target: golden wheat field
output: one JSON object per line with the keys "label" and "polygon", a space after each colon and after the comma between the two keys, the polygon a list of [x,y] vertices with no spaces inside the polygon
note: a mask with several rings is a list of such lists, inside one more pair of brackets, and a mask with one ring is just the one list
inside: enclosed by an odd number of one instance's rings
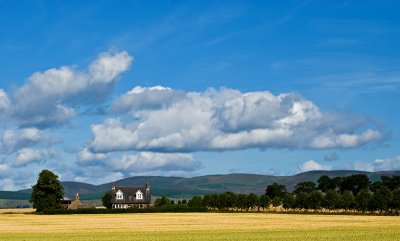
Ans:
{"label": "golden wheat field", "polygon": [[311,215],[279,214],[243,213],[153,213],[151,214],[65,215],[4,214],[0,214],[0,240],[93,240],[97,241],[106,240],[222,240],[346,240],[400,240],[400,217],[376,216]]}
{"label": "golden wheat field", "polygon": [[19,214],[23,213],[27,214],[25,213],[34,213],[35,211],[35,209],[31,208],[21,208],[19,209],[0,209],[0,214],[16,214],[20,213]]}

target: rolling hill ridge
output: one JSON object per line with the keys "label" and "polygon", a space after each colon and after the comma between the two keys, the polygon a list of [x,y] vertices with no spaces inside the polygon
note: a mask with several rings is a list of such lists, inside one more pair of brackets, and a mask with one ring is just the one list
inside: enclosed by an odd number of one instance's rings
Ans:
{"label": "rolling hill ridge", "polygon": [[[340,170],[338,171],[310,171],[291,176],[277,176],[237,173],[233,174],[213,175],[200,176],[188,178],[179,177],[145,176],[131,177],[115,181],[116,185],[126,186],[139,185],[144,185],[148,180],[152,188],[152,195],[157,196],[167,196],[173,198],[189,198],[195,195],[200,195],[230,191],[241,193],[248,193],[253,192],[259,194],[264,193],[266,186],[275,182],[285,185],[290,192],[296,184],[303,181],[312,181],[316,182],[320,176],[327,175],[331,177],[342,176],[347,176],[355,174],[365,174],[369,177],[371,181],[379,181],[381,176],[387,176],[400,175],[400,171],[367,172],[359,171]],[[96,200],[101,199],[102,195],[110,188],[112,182],[99,185],[95,185],[79,182],[63,181],[62,184],[64,188],[65,196],[73,197],[78,192],[82,200]],[[0,199],[29,200],[31,193],[31,189],[27,189],[16,191],[0,191]]]}

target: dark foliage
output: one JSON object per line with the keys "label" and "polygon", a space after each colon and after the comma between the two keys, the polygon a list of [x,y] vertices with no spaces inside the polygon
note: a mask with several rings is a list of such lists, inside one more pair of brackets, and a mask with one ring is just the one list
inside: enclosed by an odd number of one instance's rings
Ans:
{"label": "dark foliage", "polygon": [[298,183],[295,187],[295,190],[292,192],[295,194],[297,194],[301,192],[305,192],[310,194],[311,193],[317,190],[316,185],[315,183],[311,181],[306,181],[308,182],[302,182]]}
{"label": "dark foliage", "polygon": [[50,171],[44,168],[40,173],[36,184],[32,188],[32,193],[30,201],[33,205],[37,212],[41,212],[48,209],[57,209],[62,208],[60,204],[64,194],[63,192],[63,188],[59,180],[57,175]]}
{"label": "dark foliage", "polygon": [[335,190],[337,188],[338,184],[338,179],[332,179],[327,176],[328,175],[324,175],[320,177],[317,182],[318,182],[318,189],[322,191],[323,192],[327,192],[329,190]]}
{"label": "dark foliage", "polygon": [[282,198],[283,196],[287,191],[285,186],[277,183],[273,183],[273,184],[267,186],[266,191],[265,189],[265,194],[269,196],[272,199],[277,196],[278,197]]}
{"label": "dark foliage", "polygon": [[188,201],[188,206],[192,208],[193,207],[204,207],[203,202],[203,198],[200,196],[194,196],[193,198]]}
{"label": "dark foliage", "polygon": [[87,209],[73,209],[75,210],[67,209],[50,209],[44,210],[41,214],[51,215],[66,214],[107,214],[130,213],[147,213],[170,212],[207,212],[207,208],[203,207],[189,207],[185,205],[167,205],[169,206],[157,207],[159,208],[154,207],[150,207],[142,209],[135,208],[125,209],[97,209],[93,208]]}
{"label": "dark foliage", "polygon": [[111,209],[112,207],[112,193],[108,191],[109,192],[104,193],[103,197],[102,198],[102,202],[103,206],[107,208],[107,209]]}
{"label": "dark foliage", "polygon": [[340,191],[343,192],[346,190],[350,191],[355,195],[357,195],[360,191],[364,189],[368,189],[370,184],[369,178],[364,174],[355,174],[357,175],[353,175],[346,177],[342,178],[342,180],[340,183]]}
{"label": "dark foliage", "polygon": [[170,199],[164,196],[160,197],[162,198],[157,198],[155,201],[154,206],[156,207],[160,207],[169,205],[173,205],[174,204],[173,200]]}

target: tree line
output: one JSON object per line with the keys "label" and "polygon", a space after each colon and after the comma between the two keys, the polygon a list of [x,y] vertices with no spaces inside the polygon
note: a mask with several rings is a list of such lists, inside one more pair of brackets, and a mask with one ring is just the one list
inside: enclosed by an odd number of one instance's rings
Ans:
{"label": "tree line", "polygon": [[[286,210],[306,211],[310,210],[317,211],[322,210],[333,211],[370,212],[377,212],[387,214],[400,214],[400,176],[382,176],[380,181],[375,182],[371,182],[365,174],[350,175],[352,176],[330,178],[329,176],[321,176],[316,183],[311,181],[299,182],[291,193],[283,184],[275,183],[267,186],[264,194],[259,196],[253,193],[248,194],[228,192],[217,194],[210,194],[202,196],[195,196],[189,200],[180,200],[175,203],[175,201],[166,197],[157,198],[154,204],[155,208],[176,206],[172,210],[184,210],[185,207],[194,208],[200,208],[205,207],[212,210],[257,211],[264,210],[271,207],[277,209],[279,206]],[[30,201],[37,210],[39,212],[46,210],[57,209],[61,208],[60,201],[63,197],[63,188],[56,175],[48,170],[44,170],[40,173],[36,184],[32,186],[32,195]],[[107,208],[111,208],[111,193],[107,192],[103,197],[103,203]]]}
{"label": "tree line", "polygon": [[[287,191],[287,188],[283,184],[275,183],[267,186],[264,194],[260,196],[253,193],[247,194],[228,192],[217,194],[210,194],[202,197],[196,196],[187,202],[182,200],[180,204],[184,204],[193,207],[204,206],[210,209],[225,211],[229,210],[238,211],[257,211],[264,210],[268,208],[276,208],[281,207],[286,210],[305,211],[317,211],[324,210],[329,212],[332,211],[371,212],[376,212],[388,214],[393,213],[400,213],[400,176],[382,176],[380,181],[372,183],[366,175],[362,174],[352,175],[353,176],[331,178],[325,175],[320,177],[317,182],[307,181],[298,183],[292,192]],[[173,201],[163,197],[156,200],[155,205],[174,205]]]}

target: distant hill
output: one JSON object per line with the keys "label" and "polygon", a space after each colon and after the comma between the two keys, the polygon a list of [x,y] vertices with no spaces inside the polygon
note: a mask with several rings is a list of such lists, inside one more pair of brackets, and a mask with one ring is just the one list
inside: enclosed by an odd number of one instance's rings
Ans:
{"label": "distant hill", "polygon": [[[347,176],[355,174],[365,174],[373,181],[380,180],[380,176],[385,176],[400,175],[400,171],[369,172],[340,170],[335,171],[313,171],[301,173],[293,176],[277,176],[250,174],[242,174],[208,175],[189,178],[175,177],[149,176],[148,177],[142,176],[122,179],[115,182],[118,185],[144,185],[148,180],[152,188],[152,195],[156,196],[160,196],[164,195],[173,198],[189,198],[195,195],[200,195],[230,191],[241,193],[247,193],[254,192],[259,194],[264,193],[266,186],[275,182],[285,185],[290,192],[296,184],[303,181],[312,181],[316,182],[320,176],[327,175],[331,177],[342,176]],[[101,199],[103,193],[109,190],[111,183],[107,183],[99,185],[94,185],[85,183],[84,182],[62,182],[66,196],[72,197],[78,192],[82,200],[92,200]],[[16,191],[0,191],[0,199],[27,200],[30,198],[31,189]]]}

